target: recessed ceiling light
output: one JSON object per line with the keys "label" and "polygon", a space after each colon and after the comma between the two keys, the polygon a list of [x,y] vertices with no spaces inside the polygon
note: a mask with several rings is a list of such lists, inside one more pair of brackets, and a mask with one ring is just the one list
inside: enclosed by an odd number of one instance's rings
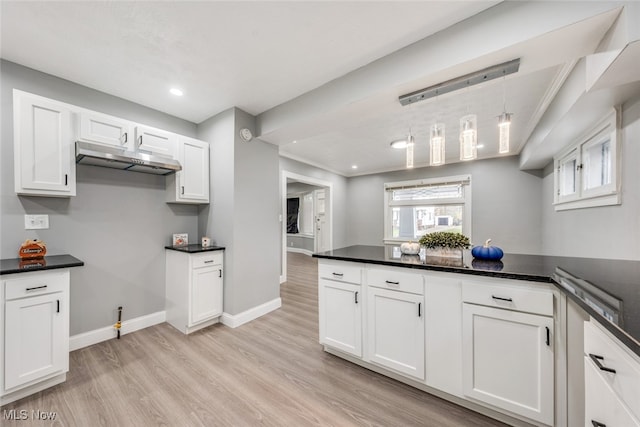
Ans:
{"label": "recessed ceiling light", "polygon": [[356,165],[352,165],[351,167],[352,169],[356,169],[359,167]]}
{"label": "recessed ceiling light", "polygon": [[390,143],[391,147],[395,149],[405,149],[407,146],[407,141],[403,139],[404,140],[397,140]]}
{"label": "recessed ceiling light", "polygon": [[484,148],[484,144],[478,144],[477,146],[477,150],[478,149]]}
{"label": "recessed ceiling light", "polygon": [[292,143],[295,144],[297,143],[297,140],[293,140]]}
{"label": "recessed ceiling light", "polygon": [[183,96],[183,91],[177,88],[171,88],[170,91],[170,93],[176,96]]}

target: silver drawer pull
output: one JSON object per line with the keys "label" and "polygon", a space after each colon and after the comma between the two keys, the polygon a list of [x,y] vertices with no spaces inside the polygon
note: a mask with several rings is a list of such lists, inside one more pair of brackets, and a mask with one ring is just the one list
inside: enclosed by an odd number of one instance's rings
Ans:
{"label": "silver drawer pull", "polygon": [[43,289],[47,288],[48,285],[41,285],[36,287],[26,288],[25,291],[31,291]]}
{"label": "silver drawer pull", "polygon": [[399,281],[395,281],[385,280],[385,283],[390,286],[393,287],[398,287],[400,283]]}
{"label": "silver drawer pull", "polygon": [[514,301],[510,298],[500,297],[492,295],[492,299],[503,301],[510,302]]}
{"label": "silver drawer pull", "polygon": [[343,273],[339,273],[333,272],[332,275],[339,277],[343,277],[344,275]]}
{"label": "silver drawer pull", "polygon": [[592,426],[595,427],[607,427],[606,424],[593,420],[591,420]]}
{"label": "silver drawer pull", "polygon": [[205,260],[204,263],[207,264],[212,263],[215,261],[213,260]]}

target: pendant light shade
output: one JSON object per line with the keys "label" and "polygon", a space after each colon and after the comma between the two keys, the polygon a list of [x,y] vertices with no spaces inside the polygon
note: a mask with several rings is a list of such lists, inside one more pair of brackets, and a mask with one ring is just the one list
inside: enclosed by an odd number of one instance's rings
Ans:
{"label": "pendant light shade", "polygon": [[444,164],[445,160],[445,127],[444,123],[437,123],[431,126],[430,141],[430,166],[436,166]]}
{"label": "pendant light shade", "polygon": [[510,134],[510,130],[511,118],[512,114],[504,112],[498,117],[499,137],[499,153],[504,154],[509,153],[510,148],[509,144]]}
{"label": "pendant light shade", "polygon": [[477,156],[477,115],[468,115],[460,118],[460,160],[474,160]]}
{"label": "pendant light shade", "polygon": [[415,140],[414,138],[410,133],[407,139],[406,152],[406,168],[413,168],[414,166],[414,146]]}

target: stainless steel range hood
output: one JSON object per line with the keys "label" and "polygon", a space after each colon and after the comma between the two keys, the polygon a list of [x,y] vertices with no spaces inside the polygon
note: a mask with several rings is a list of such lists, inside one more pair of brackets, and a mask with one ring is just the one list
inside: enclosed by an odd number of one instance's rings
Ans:
{"label": "stainless steel range hood", "polygon": [[98,166],[159,175],[169,175],[181,170],[182,168],[179,162],[173,159],[141,152],[128,151],[114,147],[109,147],[104,145],[81,141],[76,141],[76,163],[81,164]]}

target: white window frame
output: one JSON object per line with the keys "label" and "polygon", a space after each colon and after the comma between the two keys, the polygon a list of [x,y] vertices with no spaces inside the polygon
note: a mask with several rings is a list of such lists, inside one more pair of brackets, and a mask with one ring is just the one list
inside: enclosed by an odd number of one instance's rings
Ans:
{"label": "white window frame", "polygon": [[[406,238],[395,238],[391,236],[392,230],[392,208],[399,206],[438,206],[450,204],[453,205],[463,205],[463,211],[464,219],[462,229],[462,233],[471,240],[472,231],[471,184],[471,175],[458,175],[454,176],[433,178],[394,182],[384,183],[384,221],[383,242],[386,244],[393,244],[407,241]],[[453,184],[456,183],[462,183],[462,197],[424,200],[391,201],[391,190],[401,188],[413,188],[425,186]]]}
{"label": "white window frame", "polygon": [[[601,122],[583,134],[554,158],[554,207],[556,211],[603,206],[617,205],[621,204],[621,164],[620,147],[621,143],[620,130],[620,123],[621,117],[620,108],[616,107],[611,110]],[[588,173],[585,169],[584,154],[588,148],[600,144],[606,140],[610,140],[611,182],[602,186],[585,190],[584,178]],[[576,192],[568,195],[561,194],[561,169],[563,164],[575,158],[577,167],[574,173]]]}

